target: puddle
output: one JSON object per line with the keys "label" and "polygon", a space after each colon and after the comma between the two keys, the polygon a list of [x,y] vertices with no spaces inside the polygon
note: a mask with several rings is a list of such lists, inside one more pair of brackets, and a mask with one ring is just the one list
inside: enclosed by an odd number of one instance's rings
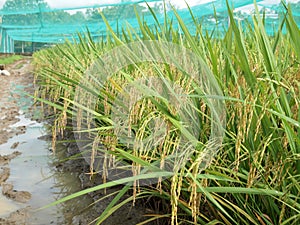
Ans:
{"label": "puddle", "polygon": [[[31,207],[29,214],[28,225],[35,224],[41,225],[45,224],[72,224],[72,217],[81,213],[92,201],[89,197],[85,196],[70,201],[63,204],[51,207],[41,210],[37,209],[79,190],[81,186],[77,173],[66,173],[59,172],[53,168],[53,162],[60,160],[57,155],[54,155],[49,149],[50,144],[37,138],[45,134],[45,130],[43,124],[30,120],[21,115],[18,122],[10,127],[26,126],[26,133],[10,138],[7,143],[0,145],[0,154],[5,155],[17,151],[23,153],[10,161],[8,166],[10,169],[10,177],[6,182],[14,184],[14,190],[23,191],[29,191],[32,195],[31,200],[26,204],[18,203],[8,199],[0,194],[0,218],[4,218],[13,211],[29,206]],[[15,149],[11,149],[11,146],[15,145],[19,143]],[[63,146],[58,147],[64,152]]]}
{"label": "puddle", "polygon": [[[0,185],[0,224],[24,224],[22,218],[18,218],[19,213],[12,222],[3,223],[2,218],[6,218],[18,211],[24,213],[23,209],[29,207],[28,219],[26,221],[26,225],[72,224],[73,217],[80,215],[85,212],[87,206],[92,203],[92,199],[88,196],[83,196],[59,205],[54,206],[41,210],[38,209],[61,198],[74,193],[81,189],[81,183],[76,172],[61,172],[53,166],[65,157],[63,153],[66,151],[65,146],[58,146],[56,150],[61,150],[61,154],[53,154],[49,149],[50,144],[45,141],[37,138],[46,134],[46,131],[43,124],[26,118],[25,115],[29,113],[34,118],[40,118],[41,112],[31,108],[34,100],[25,93],[33,93],[35,88],[32,83],[33,77],[25,73],[29,69],[24,66],[23,71],[19,71],[14,74],[0,83],[0,121],[1,125],[0,136],[0,141],[4,142],[10,137],[6,143],[0,145],[0,155],[8,155],[15,151],[21,152],[22,154],[11,160],[7,166],[10,170],[10,177],[4,182],[13,184],[13,189],[17,191],[31,192],[31,199],[25,203],[19,203],[6,197],[2,193],[2,188]],[[22,133],[19,127],[26,127],[25,133],[17,135],[15,133]]]}

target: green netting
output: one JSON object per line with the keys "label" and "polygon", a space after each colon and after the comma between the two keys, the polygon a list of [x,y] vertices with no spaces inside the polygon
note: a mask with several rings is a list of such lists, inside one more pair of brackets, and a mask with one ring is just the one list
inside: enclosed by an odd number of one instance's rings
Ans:
{"label": "green netting", "polygon": [[[7,0],[0,3],[1,10],[0,11],[1,20],[0,29],[0,52],[33,51],[33,45],[42,46],[48,44],[61,43],[66,40],[75,41],[78,33],[82,33],[88,30],[95,40],[99,40],[106,37],[106,27],[99,12],[101,11],[107,19],[113,29],[117,32],[123,27],[128,25],[134,29],[138,29],[139,25],[135,15],[135,9],[142,18],[150,26],[157,23],[149,11],[144,1],[138,0],[124,1],[126,0],[81,0],[77,1],[41,0]],[[187,0],[195,17],[202,25],[203,29],[211,31],[217,28],[226,29],[228,22],[226,0]],[[178,12],[191,31],[195,30],[194,24],[189,10],[181,0],[166,1],[154,0],[145,1],[153,8],[160,24],[165,22],[165,14],[162,12],[165,4],[168,18],[173,21],[176,27],[176,21],[170,6],[170,4],[176,7]],[[267,17],[266,22],[266,29],[271,34],[279,25],[285,11],[283,5],[278,2],[256,0],[260,10],[265,12]],[[236,19],[242,21],[246,20],[251,14],[253,0],[229,0],[230,5],[235,8]],[[300,23],[300,10],[299,1],[293,0],[292,7],[296,21]]]}

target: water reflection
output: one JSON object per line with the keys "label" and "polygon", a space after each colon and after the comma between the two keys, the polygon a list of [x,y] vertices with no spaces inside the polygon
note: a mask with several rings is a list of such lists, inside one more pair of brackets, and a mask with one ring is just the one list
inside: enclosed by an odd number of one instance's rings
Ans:
{"label": "water reflection", "polygon": [[[31,200],[25,204],[17,203],[8,199],[2,195],[0,198],[0,217],[4,217],[15,210],[30,206],[31,208],[27,225],[36,224],[40,225],[47,224],[71,224],[72,218],[85,210],[88,205],[93,201],[87,196],[83,196],[59,205],[54,206],[41,210],[36,210],[54,201],[80,190],[81,185],[77,172],[62,172],[57,170],[54,166],[59,161],[64,159],[64,152],[65,150],[63,145],[58,146],[56,155],[49,151],[49,143],[37,138],[45,134],[45,130],[42,124],[30,120],[20,115],[20,120],[17,125],[19,126],[26,125],[27,129],[25,133],[12,138],[6,143],[0,146],[0,155],[9,154],[16,150],[22,152],[22,154],[10,162],[9,166],[11,174],[7,182],[12,183],[15,190],[22,191],[29,191],[32,195]],[[20,142],[16,149],[10,148],[15,142]]]}

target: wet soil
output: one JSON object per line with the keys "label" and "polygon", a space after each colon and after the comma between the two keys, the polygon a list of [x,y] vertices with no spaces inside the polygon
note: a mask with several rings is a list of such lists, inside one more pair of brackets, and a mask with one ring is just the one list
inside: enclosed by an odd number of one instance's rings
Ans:
{"label": "wet soil", "polygon": [[[22,104],[31,104],[24,97],[24,93],[17,91],[18,87],[22,86],[23,91],[30,93],[34,92],[32,69],[30,65],[31,58],[27,58],[17,62],[6,69],[12,74],[8,77],[0,76],[0,145],[6,143],[10,139],[14,137],[25,133],[27,127],[22,124],[18,125]],[[64,143],[57,146],[57,160],[54,160],[51,165],[55,171],[55,178],[59,184],[63,183],[68,186],[62,187],[58,196],[63,197],[70,194],[102,183],[101,176],[90,179],[89,172],[89,167],[83,158],[73,157],[80,154],[76,144],[71,142],[66,141],[66,139],[73,140],[72,132],[64,137]],[[22,206],[11,212],[6,216],[0,219],[0,225],[26,224],[27,225],[36,224],[38,223],[28,222],[30,207],[24,203],[29,202],[33,195],[27,190],[23,190],[21,186],[14,187],[14,184],[7,182],[11,174],[10,161],[22,157],[22,153],[16,150],[23,144],[17,141],[10,144],[11,154],[0,154],[0,188],[2,191],[2,195],[10,201],[18,203]],[[112,193],[117,193],[123,187],[116,187],[103,191],[97,191],[89,194],[89,200],[76,199],[68,205],[64,205],[61,210],[64,215],[64,220],[54,218],[42,224],[70,224],[79,225],[94,224],[93,220],[99,216],[113,199],[116,195],[109,195]],[[137,201],[134,207],[131,202],[125,204],[102,224],[107,225],[134,225],[146,219],[145,214],[154,214],[160,212],[155,212],[145,207],[144,202]],[[46,134],[38,139],[48,141],[52,140],[51,136]],[[26,116],[33,116],[34,110],[30,109]],[[78,179],[79,183],[74,184],[74,179],[67,179],[70,177],[74,177]],[[129,192],[123,199],[130,196]],[[157,224],[155,221],[147,224]],[[92,205],[87,204],[92,201]]]}
{"label": "wet soil", "polygon": [[28,71],[31,71],[30,58],[27,59],[21,60],[11,65],[6,68],[11,74],[10,76],[6,76],[0,75],[0,122],[1,120],[0,127],[0,144],[6,143],[8,139],[16,135],[24,133],[26,127],[22,126],[13,128],[10,127],[17,122],[18,122],[18,118],[20,105],[18,105],[17,99],[20,99],[21,97],[17,92],[13,92],[21,85],[24,85],[25,89],[24,91],[29,91],[33,89],[32,85],[33,81],[33,75]]}
{"label": "wet soil", "polygon": [[10,168],[8,167],[2,167],[9,164],[10,160],[15,158],[22,153],[19,153],[21,152],[16,151],[12,153],[11,154],[2,156],[0,154],[0,166],[2,166],[0,169],[2,170],[0,173],[0,184],[2,187],[2,194],[8,198],[18,202],[24,203],[28,202],[31,198],[31,194],[27,191],[20,191],[14,190],[13,185],[10,183],[6,183],[6,180],[9,178],[10,174]]}
{"label": "wet soil", "polygon": [[[18,85],[24,85],[26,91],[32,90],[32,85],[33,78],[30,72],[24,72],[26,71],[30,71],[30,58],[21,60],[5,68],[11,73],[11,76],[4,76],[0,75],[0,145],[7,142],[9,138],[25,133],[26,127],[22,126],[17,126],[13,127],[13,125],[17,123],[20,110],[17,99],[21,98],[18,93],[13,91],[18,88]],[[2,195],[13,201],[21,203],[26,203],[31,199],[31,195],[28,191],[18,190],[14,189],[13,184],[6,182],[10,175],[10,169],[9,164],[11,160],[22,154],[15,150],[13,153],[6,155],[0,155],[0,186],[2,190]],[[24,207],[11,213],[5,218],[0,218],[0,224],[24,224],[27,217],[28,207]],[[14,143],[11,147],[11,149],[15,149],[19,143]]]}
{"label": "wet soil", "polygon": [[[66,142],[64,145],[62,154],[66,154],[64,155],[71,159],[63,163],[56,163],[56,168],[64,173],[71,171],[77,174],[81,182],[81,188],[82,190],[96,186],[102,184],[102,179],[100,175],[95,175],[91,178],[89,174],[90,169],[89,166],[83,158],[77,157],[80,153],[77,146],[75,142]],[[95,191],[88,194],[93,199],[93,203],[86,212],[78,215],[74,215],[72,220],[72,224],[76,225],[95,224],[96,219],[98,218],[114,198],[116,195],[123,187],[122,185],[99,191]],[[116,212],[111,215],[103,222],[100,224],[107,225],[133,225],[138,224],[142,222],[147,219],[147,214],[157,214],[160,212],[155,212],[148,207],[146,207],[145,201],[141,201],[137,200],[134,206],[132,202],[129,202],[120,207]],[[127,198],[131,197],[132,193],[127,193],[120,199],[119,203]],[[73,134],[68,134],[64,139],[74,140]],[[160,224],[156,221],[149,223],[143,223],[146,225],[156,225]],[[59,147],[56,151],[60,152]]]}

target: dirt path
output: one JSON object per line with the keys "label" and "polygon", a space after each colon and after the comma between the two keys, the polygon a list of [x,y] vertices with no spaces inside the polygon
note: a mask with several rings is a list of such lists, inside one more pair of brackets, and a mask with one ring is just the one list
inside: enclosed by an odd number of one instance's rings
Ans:
{"label": "dirt path", "polygon": [[[30,58],[26,58],[11,65],[6,68],[11,74],[10,76],[6,76],[0,75],[0,145],[7,142],[9,138],[24,133],[27,127],[23,126],[12,127],[12,125],[17,123],[19,119],[18,118],[22,106],[20,101],[21,97],[19,96],[18,89],[21,89],[27,91],[33,90],[32,84],[33,78],[30,65]],[[10,148],[12,149],[12,153],[7,155],[0,155],[0,184],[3,196],[16,202],[25,203],[29,201],[31,197],[30,193],[26,191],[14,190],[14,186],[10,183],[6,182],[10,175],[10,169],[9,164],[11,159],[18,157],[21,153],[17,151],[13,151],[18,145],[20,143],[14,143]],[[0,218],[0,224],[25,224],[27,213],[27,209],[25,206],[23,209],[19,209],[11,213],[5,218]],[[5,205],[0,207],[6,207]]]}
{"label": "dirt path", "polygon": [[11,74],[11,76],[6,76],[0,75],[0,136],[0,144],[4,143],[10,138],[16,135],[24,132],[25,127],[19,127],[16,129],[11,129],[10,126],[18,122],[17,116],[19,115],[19,110],[20,104],[17,100],[21,96],[16,96],[19,94],[14,93],[18,86],[24,86],[28,91],[32,85],[33,77],[32,73],[30,73],[31,69],[30,63],[30,59],[23,59],[7,67]]}

